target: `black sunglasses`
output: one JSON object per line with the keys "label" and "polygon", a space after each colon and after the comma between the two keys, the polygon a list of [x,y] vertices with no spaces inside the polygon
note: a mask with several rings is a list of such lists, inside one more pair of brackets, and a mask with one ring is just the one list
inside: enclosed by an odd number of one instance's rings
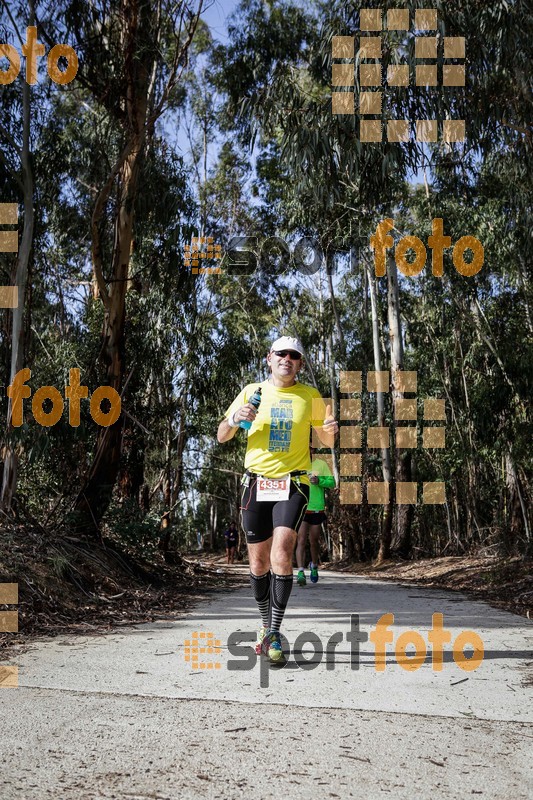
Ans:
{"label": "black sunglasses", "polygon": [[273,351],[276,356],[284,358],[288,355],[292,360],[300,360],[302,356],[296,351],[292,350],[282,350],[278,351]]}

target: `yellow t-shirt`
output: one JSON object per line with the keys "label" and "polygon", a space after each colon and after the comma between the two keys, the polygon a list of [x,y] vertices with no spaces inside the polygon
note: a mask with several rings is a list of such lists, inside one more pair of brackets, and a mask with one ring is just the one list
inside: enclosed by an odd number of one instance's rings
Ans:
{"label": "yellow t-shirt", "polygon": [[[325,404],[318,390],[308,385],[297,383],[287,388],[276,388],[268,380],[261,383],[251,383],[244,388],[225,413],[225,418],[230,419],[237,409],[247,403],[259,385],[262,390],[262,400],[256,417],[248,433],[245,467],[251,471],[269,478],[277,478],[297,470],[310,470],[311,464],[309,447],[311,426],[318,427],[323,425],[325,417]],[[307,477],[303,475],[303,482],[307,483]]]}

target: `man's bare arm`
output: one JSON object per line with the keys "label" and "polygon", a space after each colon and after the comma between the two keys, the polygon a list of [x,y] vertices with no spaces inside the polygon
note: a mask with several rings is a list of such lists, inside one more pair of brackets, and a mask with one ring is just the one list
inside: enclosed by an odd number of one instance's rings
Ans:
{"label": "man's bare arm", "polygon": [[219,425],[217,433],[217,439],[219,443],[223,443],[229,441],[233,438],[236,433],[238,429],[237,427],[232,427],[227,419],[223,419]]}
{"label": "man's bare arm", "polygon": [[[219,426],[217,434],[217,439],[220,444],[231,440],[235,435],[239,427],[230,425],[229,419],[223,419]],[[238,409],[233,415],[232,419],[234,423],[238,423],[243,420],[253,422],[257,412],[256,408],[250,404],[246,404]]]}

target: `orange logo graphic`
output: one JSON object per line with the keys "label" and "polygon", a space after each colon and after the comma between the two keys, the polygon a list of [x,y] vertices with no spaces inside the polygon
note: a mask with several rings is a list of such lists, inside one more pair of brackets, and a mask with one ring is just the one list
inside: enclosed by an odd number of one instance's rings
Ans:
{"label": "orange logo graphic", "polygon": [[[0,688],[18,688],[18,667],[11,665],[6,666],[0,665]],[[10,610],[4,611],[0,610],[0,633],[5,633],[18,632],[18,611],[14,610]],[[0,605],[18,605],[18,583],[0,583]]]}
{"label": "orange logo graphic", "polygon": [[[388,66],[386,76],[382,75],[383,31],[383,10],[377,9],[360,9],[360,24],[359,49],[355,59],[355,36],[334,36],[332,40],[332,113],[345,115],[355,113],[355,93],[351,88],[359,85],[360,142],[379,142],[383,140],[382,119],[383,94],[382,87],[384,77],[388,88],[410,86],[410,64],[397,62]],[[439,49],[442,60],[442,87],[465,87],[465,37],[437,37],[437,8],[415,9],[414,18],[414,55],[416,63],[414,74],[416,87],[435,87],[439,85]],[[437,142],[440,125],[442,141],[459,142],[465,140],[465,119],[429,119],[387,119],[386,124],[387,140],[391,142],[409,142],[412,122],[414,123],[415,139],[420,142]],[[391,48],[390,37],[399,38],[397,52],[405,51],[410,45],[410,8],[388,10],[386,14],[387,49]],[[354,80],[358,68],[358,81]]]}
{"label": "orange logo graphic", "polygon": [[[0,233],[0,253],[18,253],[18,230],[2,230]],[[18,203],[0,203],[0,225],[18,225]],[[18,304],[18,286],[0,286],[0,308],[17,308]]]}
{"label": "orange logo graphic", "polygon": [[199,261],[203,259],[217,260],[221,260],[222,256],[222,245],[214,243],[214,237],[192,237],[192,245],[185,245],[184,252],[184,267],[192,267],[191,274],[221,274],[221,267],[199,267]]}
{"label": "orange logo graphic", "polygon": [[[340,399],[340,474],[344,480],[340,484],[340,504],[359,504],[363,503],[362,464],[363,453],[345,452],[363,449],[362,404],[361,398]],[[402,397],[395,399],[394,410],[395,421],[403,424],[395,426],[395,447],[399,449],[414,449],[418,448],[419,434],[417,423],[418,407],[417,398]],[[422,431],[422,449],[445,449],[445,425],[434,425],[434,422],[446,422],[445,400],[436,398],[425,398],[423,402],[423,415],[424,425]],[[366,430],[366,451],[391,448],[391,432],[389,427],[368,426]],[[366,485],[366,502],[372,505],[388,505],[390,496],[389,482],[373,481]],[[445,504],[445,481],[437,480],[422,483],[422,504]],[[361,394],[363,386],[361,371],[342,371],[340,378],[340,392],[345,395]],[[418,501],[418,487],[416,482],[405,482],[395,481],[395,503],[416,505]],[[368,371],[367,376],[367,392],[372,393],[388,393],[390,388],[390,371]],[[417,390],[417,371],[402,371],[397,374],[396,389],[401,394],[415,394]],[[323,446],[313,430],[313,447],[319,449]],[[319,458],[331,462],[331,456],[320,453]],[[321,399],[321,403],[333,404],[331,399]]]}
{"label": "orange logo graphic", "polygon": [[192,639],[185,640],[185,661],[190,663],[193,670],[216,669],[220,669],[222,665],[219,660],[212,661],[206,659],[206,655],[217,654],[221,654],[221,643],[219,639],[215,639],[215,635],[211,632],[195,632],[192,633]]}

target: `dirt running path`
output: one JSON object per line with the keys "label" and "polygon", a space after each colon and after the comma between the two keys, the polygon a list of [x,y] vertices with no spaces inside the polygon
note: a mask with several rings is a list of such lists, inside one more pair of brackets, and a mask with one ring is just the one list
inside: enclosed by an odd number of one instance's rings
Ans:
{"label": "dirt running path", "polygon": [[[0,749],[4,770],[2,797],[28,800],[104,798],[173,798],[328,797],[380,798],[443,797],[528,798],[533,793],[533,704],[532,700],[533,626],[528,620],[446,591],[401,586],[333,573],[323,573],[317,586],[294,587],[284,631],[292,647],[301,632],[315,633],[324,649],[332,635],[337,634],[335,665],[323,658],[309,669],[301,662],[313,654],[310,643],[282,669],[262,669],[250,651],[228,652],[228,637],[234,632],[255,632],[257,622],[249,589],[216,595],[174,622],[163,621],[94,637],[66,637],[34,642],[28,651],[10,660],[20,666],[20,688],[0,690],[4,728]],[[450,645],[445,646],[443,670],[432,669],[430,647],[418,670],[408,672],[397,663],[393,646],[387,646],[384,672],[376,672],[374,642],[362,641],[357,659],[346,636],[350,629],[350,614],[358,614],[361,638],[370,633],[383,613],[394,613],[393,639],[409,629],[418,632],[427,647],[432,613],[442,613],[453,640],[465,629],[479,634],[485,647],[483,663],[474,671],[464,671],[455,663]],[[185,658],[185,641],[192,642],[192,632],[212,633],[221,643],[221,654],[204,654],[214,667],[194,670]]]}

